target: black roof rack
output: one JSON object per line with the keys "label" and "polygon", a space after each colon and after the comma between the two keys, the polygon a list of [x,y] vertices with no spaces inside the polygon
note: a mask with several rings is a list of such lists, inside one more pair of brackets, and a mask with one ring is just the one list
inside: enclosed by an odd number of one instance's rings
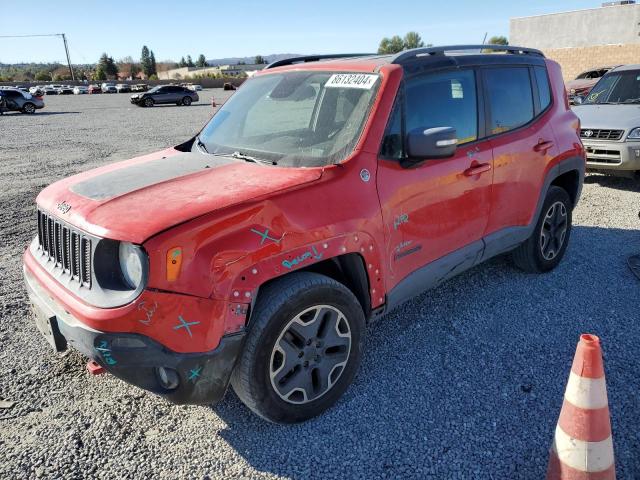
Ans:
{"label": "black roof rack", "polygon": [[273,62],[266,66],[265,69],[269,69],[282,66],[291,65],[297,63],[302,63],[313,62],[328,59],[334,59],[377,55],[372,53],[343,53],[341,54],[328,54],[310,55],[294,57]]}
{"label": "black roof rack", "polygon": [[484,53],[483,50],[489,50],[493,52],[497,51],[511,54],[532,55],[544,57],[544,55],[540,50],[529,48],[513,46],[486,44],[480,45],[460,45],[433,47],[418,48],[404,51],[397,54],[391,59],[391,63],[400,64],[415,58],[423,56],[428,56],[445,55],[445,52],[463,51],[472,50],[478,50],[478,53]]}

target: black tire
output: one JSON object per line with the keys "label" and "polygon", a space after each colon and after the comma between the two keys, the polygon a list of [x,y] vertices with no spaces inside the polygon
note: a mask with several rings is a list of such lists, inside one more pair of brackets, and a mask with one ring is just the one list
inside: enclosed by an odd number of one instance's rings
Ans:
{"label": "black tire", "polygon": [[187,96],[185,96],[182,100],[182,105],[186,106],[190,106],[192,102],[192,101],[191,97]]}
{"label": "black tire", "polygon": [[153,98],[148,97],[143,100],[143,105],[146,107],[153,107],[155,102],[154,102]]}
{"label": "black tire", "polygon": [[32,103],[28,102],[24,104],[22,108],[22,113],[27,114],[34,114],[36,110],[35,105]]}
{"label": "black tire", "polygon": [[[365,318],[360,304],[352,292],[339,282],[319,274],[307,272],[297,272],[276,280],[261,289],[250,321],[245,345],[231,377],[231,384],[238,397],[254,412],[263,418],[275,423],[295,423],[304,421],[320,414],[333,405],[350,385],[357,371],[362,354],[365,334]],[[316,318],[321,318],[316,336],[317,344],[304,343],[300,350],[320,347],[320,339],[324,340],[322,322],[326,323],[327,314],[319,315],[326,310],[335,310],[343,314],[335,324],[335,331],[340,335],[338,322],[347,321],[350,347],[341,349],[345,364],[341,366],[336,379],[331,380],[337,365],[333,366],[327,377],[327,388],[317,393],[318,397],[308,399],[306,392],[302,403],[290,403],[276,390],[273,370],[277,346],[286,341],[285,334],[290,332],[289,328],[298,316],[315,308],[319,310]],[[314,373],[321,370],[305,360],[307,353],[289,357],[297,364],[292,371],[297,372],[289,378],[302,373],[308,380],[314,378]],[[332,360],[328,340],[321,354],[315,357],[316,363],[319,356]],[[286,359],[282,356],[280,368],[275,373],[285,369]],[[313,326],[314,320],[308,323]],[[324,332],[329,332],[326,326]]]}
{"label": "black tire", "polygon": [[[563,257],[569,242],[572,224],[572,213],[573,205],[567,192],[562,187],[551,186],[548,192],[532,235],[512,252],[513,261],[521,269],[530,273],[543,273],[551,270],[559,264]],[[558,213],[559,217],[564,216],[565,227],[563,232],[562,222],[551,228],[551,220],[547,217],[554,214]],[[547,237],[552,237],[553,244],[546,243],[543,234],[543,227]]]}

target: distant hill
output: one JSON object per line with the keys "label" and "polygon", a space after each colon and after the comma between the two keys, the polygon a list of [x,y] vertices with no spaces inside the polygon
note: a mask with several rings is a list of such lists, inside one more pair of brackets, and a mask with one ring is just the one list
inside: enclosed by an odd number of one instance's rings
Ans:
{"label": "distant hill", "polygon": [[[234,65],[240,62],[244,62],[246,64],[253,64],[255,56],[249,56],[245,57],[232,57],[212,59],[207,59],[207,65]],[[302,55],[303,54],[287,53],[280,54],[262,55],[267,61],[269,63],[279,60],[285,59]]]}

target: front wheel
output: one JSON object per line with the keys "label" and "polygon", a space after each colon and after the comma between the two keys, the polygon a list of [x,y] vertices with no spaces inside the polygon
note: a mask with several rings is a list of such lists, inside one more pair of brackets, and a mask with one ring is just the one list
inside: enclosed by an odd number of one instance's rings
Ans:
{"label": "front wheel", "polygon": [[191,105],[192,101],[191,97],[187,97],[189,96],[182,98],[182,105],[187,106]]}
{"label": "front wheel", "polygon": [[524,271],[532,273],[543,273],[556,267],[564,256],[569,240],[572,224],[572,202],[567,192],[562,188],[555,186],[550,186],[537,223],[531,236],[522,244],[514,250],[512,256],[515,264]]}
{"label": "front wheel", "polygon": [[151,98],[146,98],[143,103],[145,107],[152,107],[154,104],[154,100]]}
{"label": "front wheel", "polygon": [[274,281],[261,291],[251,318],[245,346],[231,377],[231,383],[237,395],[250,409],[265,419],[277,423],[294,423],[304,421],[322,413],[337,401],[351,383],[357,371],[362,353],[365,331],[365,320],[361,306],[352,292],[339,282],[325,276],[308,272],[298,272]]}

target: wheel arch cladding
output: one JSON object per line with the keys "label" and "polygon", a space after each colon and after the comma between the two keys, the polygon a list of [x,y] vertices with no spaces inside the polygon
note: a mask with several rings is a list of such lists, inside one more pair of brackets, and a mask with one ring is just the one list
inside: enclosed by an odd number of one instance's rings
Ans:
{"label": "wheel arch cladding", "polygon": [[354,294],[362,308],[366,319],[370,319],[371,311],[370,282],[364,260],[360,254],[356,253],[349,253],[333,257],[317,262],[306,267],[269,280],[260,286],[257,297],[263,289],[268,285],[275,281],[294,274],[298,272],[308,272],[320,274],[332,279],[342,284]]}
{"label": "wheel arch cladding", "polygon": [[572,206],[575,207],[577,202],[579,193],[580,185],[580,173],[576,170],[571,170],[557,176],[550,184],[556,186],[563,188],[568,194],[571,200]]}

